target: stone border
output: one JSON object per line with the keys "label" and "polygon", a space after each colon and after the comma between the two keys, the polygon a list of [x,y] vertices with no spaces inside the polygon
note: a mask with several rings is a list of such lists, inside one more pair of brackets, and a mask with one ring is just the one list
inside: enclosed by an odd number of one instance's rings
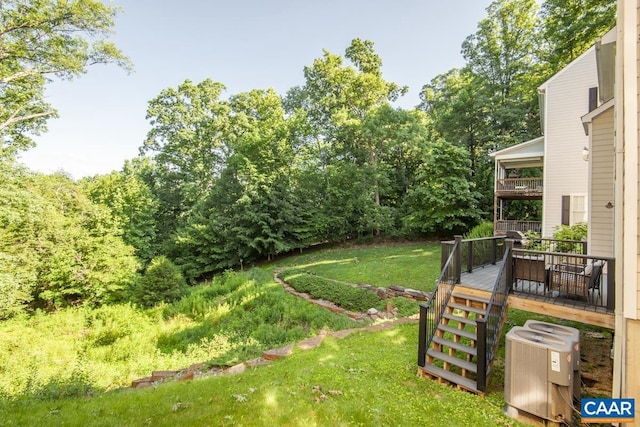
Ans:
{"label": "stone border", "polygon": [[205,364],[194,364],[187,368],[175,371],[153,371],[151,376],[135,380],[131,384],[131,388],[140,389],[158,385],[168,381],[186,381],[205,377],[241,374],[248,368],[255,368],[289,356],[293,353],[294,348],[306,351],[320,346],[327,335],[337,339],[342,339],[358,331],[373,332],[392,329],[396,324],[415,323],[420,319],[418,314],[408,317],[359,328],[348,329],[329,333],[323,329],[318,335],[304,339],[296,344],[292,344],[282,347],[264,351],[262,357],[249,360],[227,368],[215,368],[207,369]]}
{"label": "stone border", "polygon": [[[207,369],[205,364],[195,364],[183,369],[174,371],[153,371],[151,376],[135,380],[131,384],[131,388],[144,388],[158,385],[166,381],[187,381],[196,378],[212,376],[231,375],[244,372],[248,368],[254,368],[291,355],[295,347],[304,350],[312,349],[319,346],[327,335],[340,339],[358,331],[376,331],[390,329],[397,323],[409,323],[418,321],[418,314],[405,318],[397,319],[397,309],[388,301],[386,312],[381,312],[374,308],[370,308],[366,313],[352,312],[343,308],[332,302],[319,299],[313,299],[309,294],[298,292],[277,276],[281,269],[275,269],[274,274],[274,281],[282,285],[285,290],[293,295],[304,299],[323,308],[338,314],[344,314],[356,321],[361,322],[366,320],[383,322],[361,328],[348,329],[329,333],[323,330],[319,335],[311,337],[297,343],[274,349],[264,351],[262,357],[249,360],[227,368],[215,368]],[[368,284],[356,284],[341,282],[348,285],[368,290],[375,293],[381,300],[399,297],[421,301],[427,301],[432,293],[415,290],[396,285],[392,285],[387,288],[372,286]]]}

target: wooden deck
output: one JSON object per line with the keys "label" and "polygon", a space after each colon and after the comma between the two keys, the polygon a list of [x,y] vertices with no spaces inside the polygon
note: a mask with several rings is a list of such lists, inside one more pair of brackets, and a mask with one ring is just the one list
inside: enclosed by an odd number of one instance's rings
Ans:
{"label": "wooden deck", "polygon": [[[512,291],[508,299],[509,307],[539,314],[543,314],[568,320],[614,329],[614,314],[609,312],[603,307],[595,307],[578,300],[559,298],[556,295],[545,293],[542,285],[535,282],[529,283],[525,281]],[[456,285],[465,288],[464,293],[489,299],[502,263],[476,268],[472,273],[462,272],[460,284]],[[517,291],[522,288],[526,289],[527,293]]]}

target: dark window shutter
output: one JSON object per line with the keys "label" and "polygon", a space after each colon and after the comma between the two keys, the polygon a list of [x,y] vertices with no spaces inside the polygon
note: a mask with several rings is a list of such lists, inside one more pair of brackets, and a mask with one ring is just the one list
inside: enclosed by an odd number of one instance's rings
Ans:
{"label": "dark window shutter", "polygon": [[562,196],[561,220],[561,224],[564,225],[570,225],[570,196]]}
{"label": "dark window shutter", "polygon": [[589,104],[588,111],[590,112],[596,109],[597,108],[598,96],[598,87],[594,87],[589,89]]}

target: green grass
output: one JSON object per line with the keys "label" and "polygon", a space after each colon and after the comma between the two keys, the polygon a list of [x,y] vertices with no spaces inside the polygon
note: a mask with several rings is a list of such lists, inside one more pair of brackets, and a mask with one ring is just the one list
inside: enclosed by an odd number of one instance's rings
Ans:
{"label": "green grass", "polygon": [[305,254],[289,257],[275,262],[270,265],[286,267],[291,266],[298,266],[325,278],[354,283],[365,283],[378,287],[388,287],[392,285],[397,285],[418,290],[432,291],[440,274],[440,261],[441,247],[439,243],[415,243],[389,246],[377,246],[354,248],[337,248],[314,251]]}
{"label": "green grass", "polygon": [[361,326],[344,315],[337,315],[292,296],[272,281],[271,272],[255,269],[250,272],[224,274],[212,283],[194,288],[190,295],[171,305],[159,306],[153,309],[141,309],[131,305],[106,306],[98,309],[82,308],[69,309],[50,314],[42,313],[0,322],[0,398],[17,400],[24,399],[46,400],[55,397],[89,395],[128,385],[132,380],[150,375],[152,370],[175,370],[197,363],[227,366],[258,356],[265,350],[298,341],[323,329],[336,330]]}
{"label": "green grass", "polygon": [[360,425],[403,426],[480,425],[485,426],[520,425],[502,414],[502,393],[493,393],[483,398],[416,377],[416,359],[417,324],[397,326],[389,331],[356,333],[342,340],[327,338],[320,348],[307,351],[297,351],[289,358],[233,376],[200,379],[189,383],[175,382],[155,388],[111,392],[89,399],[67,399],[58,401],[0,402],[0,413],[11,415],[3,418],[3,425],[69,425],[112,426],[116,425],[203,426],[265,426],[280,425],[303,426],[356,426]]}

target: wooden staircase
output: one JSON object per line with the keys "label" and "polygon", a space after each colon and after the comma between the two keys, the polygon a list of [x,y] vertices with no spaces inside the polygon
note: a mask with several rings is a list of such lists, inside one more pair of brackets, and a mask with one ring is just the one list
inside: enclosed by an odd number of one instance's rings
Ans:
{"label": "wooden staircase", "polygon": [[487,314],[488,300],[454,291],[446,306],[441,320],[437,326],[429,347],[426,352],[426,358],[424,366],[419,366],[419,376],[437,379],[440,383],[447,383],[468,391],[479,394],[484,394],[477,387],[476,377],[477,369],[477,326],[476,319],[485,318]]}

